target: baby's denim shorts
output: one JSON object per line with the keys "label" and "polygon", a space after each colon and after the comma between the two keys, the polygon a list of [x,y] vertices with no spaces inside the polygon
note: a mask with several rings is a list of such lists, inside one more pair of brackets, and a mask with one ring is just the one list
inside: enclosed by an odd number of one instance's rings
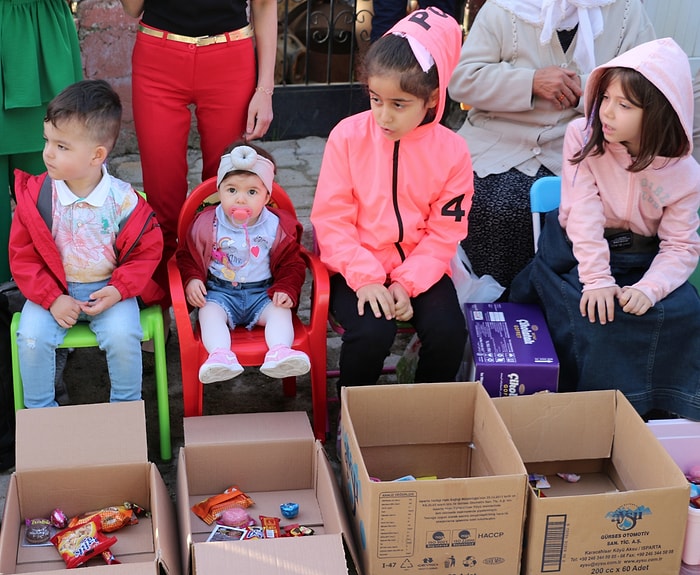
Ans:
{"label": "baby's denim shorts", "polygon": [[272,284],[272,279],[255,282],[240,283],[235,285],[228,281],[211,276],[210,275],[206,283],[207,292],[206,300],[217,304],[224,309],[227,315],[229,328],[233,329],[238,325],[244,325],[250,330],[256,325],[263,310],[272,301],[266,292]]}

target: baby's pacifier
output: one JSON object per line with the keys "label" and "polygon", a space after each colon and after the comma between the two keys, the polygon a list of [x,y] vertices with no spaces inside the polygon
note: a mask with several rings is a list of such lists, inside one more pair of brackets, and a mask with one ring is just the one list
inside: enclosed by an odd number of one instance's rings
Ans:
{"label": "baby's pacifier", "polygon": [[248,221],[252,214],[252,210],[249,208],[233,208],[230,212],[230,216],[233,221],[238,224],[244,224]]}

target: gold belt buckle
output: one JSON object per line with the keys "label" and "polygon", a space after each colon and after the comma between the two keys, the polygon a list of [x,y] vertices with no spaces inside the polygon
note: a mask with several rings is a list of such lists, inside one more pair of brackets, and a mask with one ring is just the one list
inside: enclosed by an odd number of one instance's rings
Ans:
{"label": "gold belt buckle", "polygon": [[195,37],[195,45],[199,47],[207,46],[212,44],[219,43],[225,43],[227,40],[225,35],[216,35],[214,36],[207,36]]}

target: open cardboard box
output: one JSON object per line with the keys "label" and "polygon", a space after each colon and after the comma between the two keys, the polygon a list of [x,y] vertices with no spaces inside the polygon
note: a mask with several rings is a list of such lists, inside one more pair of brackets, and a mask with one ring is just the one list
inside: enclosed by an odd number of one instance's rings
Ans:
{"label": "open cardboard box", "polygon": [[20,410],[17,414],[16,470],[11,476],[7,493],[0,536],[0,572],[4,574],[27,573],[66,573],[65,563],[54,546],[24,546],[24,518],[48,517],[54,508],[59,508],[69,517],[129,501],[138,504],[150,512],[150,517],[141,517],[138,524],[124,527],[112,533],[118,540],[110,549],[122,564],[106,566],[101,556],[92,559],[80,573],[96,573],[106,569],[115,574],[146,575],[180,575],[180,562],[174,506],[156,465],[148,462],[144,405],[142,401],[122,403],[79,405],[46,409]]}
{"label": "open cardboard box", "polygon": [[[351,517],[364,573],[387,575],[428,572],[435,575],[470,574],[518,575],[519,571],[527,485],[526,470],[504,425],[482,385],[475,382],[459,383],[442,383],[368,386],[344,388],[342,392],[341,434],[343,491]],[[396,481],[406,475],[435,478],[409,481]]]}
{"label": "open cardboard box", "polygon": [[[688,473],[693,466],[700,465],[700,422],[683,419],[672,419],[670,420],[657,420],[649,421],[647,425],[668,452],[684,474]],[[691,566],[700,566],[700,509],[689,507],[685,540],[682,557],[684,563]]]}
{"label": "open cardboard box", "polygon": [[[354,553],[349,524],[344,512],[338,484],[321,444],[315,440],[306,412],[281,412],[276,413],[236,414],[184,418],[185,445],[180,451],[178,460],[177,493],[182,557],[186,572],[198,575],[218,575],[225,572],[254,573],[258,575],[348,575],[344,543],[350,553]],[[314,535],[303,537],[223,542],[206,542],[214,526],[208,525],[191,510],[192,506],[213,495],[219,494],[234,485],[253,499],[254,504],[246,510],[256,521],[261,515],[281,518],[281,525],[298,523],[314,530]],[[299,515],[291,521],[282,517],[280,505],[289,501],[299,503]]]}
{"label": "open cardboard box", "polygon": [[[689,496],[688,482],[669,455],[621,392],[610,390],[497,398],[493,400],[511,435],[529,472],[545,475],[553,487],[541,491],[543,498],[532,485],[529,491],[528,516],[524,546],[524,575],[551,573],[574,575],[646,572],[655,575],[679,575]],[[580,481],[572,483],[562,480],[556,473],[580,474]]]}

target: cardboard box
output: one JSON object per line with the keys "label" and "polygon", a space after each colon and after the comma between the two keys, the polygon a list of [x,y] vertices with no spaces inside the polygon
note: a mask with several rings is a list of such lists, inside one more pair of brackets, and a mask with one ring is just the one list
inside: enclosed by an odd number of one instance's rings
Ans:
{"label": "cardboard box", "polygon": [[66,565],[54,545],[29,547],[24,545],[24,518],[49,517],[53,509],[60,508],[70,517],[128,501],[139,504],[151,512],[150,517],[141,517],[137,525],[126,526],[112,533],[118,540],[110,549],[122,564],[106,566],[101,556],[91,559],[86,568],[81,568],[81,573],[96,573],[108,568],[110,573],[137,575],[180,575],[180,559],[174,506],[156,465],[148,462],[144,403],[138,402],[81,405],[44,409],[28,409],[17,412],[16,470],[11,476],[7,493],[0,536],[0,572],[4,574],[27,573],[57,574],[66,572]]}
{"label": "cardboard box", "polygon": [[[524,575],[555,573],[563,575],[581,575],[646,572],[655,575],[679,575],[689,493],[688,483],[678,467],[621,392],[610,390],[497,398],[493,400],[511,434],[529,473],[545,474],[552,488],[542,490],[545,496],[539,498],[535,488],[529,488],[528,516],[524,546]],[[580,482],[569,483],[558,477],[556,473],[572,473],[580,475]]]}
{"label": "cardboard box", "polygon": [[[477,382],[383,385],[346,388],[342,390],[341,438],[343,489],[365,575],[387,575],[428,572],[434,575],[517,575],[519,571],[527,485],[525,469],[504,426],[483,386]],[[407,475],[436,478],[411,481],[395,481]]]}
{"label": "cardboard box", "polygon": [[491,397],[523,395],[544,391],[557,392],[559,362],[541,309],[536,304],[492,303],[467,303],[465,307],[472,358],[467,379],[480,381]]}
{"label": "cardboard box", "polygon": [[[321,444],[315,440],[306,412],[281,412],[277,413],[238,414],[184,418],[185,445],[179,452],[177,480],[177,495],[183,565],[187,573],[199,575],[219,575],[223,573],[254,573],[258,575],[348,575],[344,543],[350,553],[354,553],[350,525],[344,512],[338,483]],[[314,535],[294,538],[222,542],[206,542],[214,526],[208,525],[190,510],[192,506],[211,496],[219,494],[234,485],[253,499],[254,505],[248,508],[248,513],[257,520],[260,515],[279,517],[282,525],[297,523],[314,529]],[[300,504],[299,515],[290,521],[282,517],[280,505],[291,501]]]}
{"label": "cardboard box", "polygon": [[[648,426],[671,456],[684,474],[688,473],[693,466],[700,465],[700,423],[683,419],[673,419],[671,420],[656,420],[648,422]],[[700,509],[689,507],[684,546],[681,560],[688,565],[700,565]]]}

